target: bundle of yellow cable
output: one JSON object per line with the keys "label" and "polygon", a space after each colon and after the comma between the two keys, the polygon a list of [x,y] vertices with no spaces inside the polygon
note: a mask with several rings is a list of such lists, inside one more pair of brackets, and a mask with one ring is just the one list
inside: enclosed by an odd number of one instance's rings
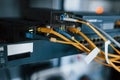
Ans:
{"label": "bundle of yellow cable", "polygon": [[[76,47],[77,48],[84,52],[84,51],[89,51],[89,49],[86,48],[83,44],[81,44],[78,42],[76,43],[72,41],[72,40],[75,40],[75,39],[73,39],[71,40],[60,34],[52,29],[49,28],[43,28],[43,27],[41,27],[36,30],[41,33],[49,33],[49,34],[52,34],[62,39],[62,41],[61,40],[58,40],[54,38],[51,39],[51,42],[53,40],[53,42],[59,42],[59,43],[63,43],[63,44],[70,44]],[[78,43],[79,43],[79,44]]]}
{"label": "bundle of yellow cable", "polygon": [[[72,45],[78,49],[89,54],[92,50],[89,49],[82,44],[74,38],[71,39],[71,40],[60,34],[52,29],[46,28],[41,28],[41,27],[37,29],[38,32],[47,33],[55,35],[63,40],[58,40],[55,38],[51,38],[50,41],[59,43]],[[109,54],[110,60],[110,64],[103,63],[105,62],[104,54],[104,52],[103,51],[99,52],[103,55],[99,56],[97,56],[95,60],[96,61],[99,63],[103,64],[107,66],[115,68],[116,70],[120,72],[119,68],[115,66],[117,65],[113,64],[113,62],[118,63],[120,62],[116,61],[120,59],[118,55]],[[90,43],[90,44],[92,47],[93,48],[97,47],[93,44],[95,43],[91,43],[93,42],[88,39],[90,38],[86,38],[88,37],[83,34],[81,34],[83,33],[77,30],[78,29],[75,30],[75,28],[71,28],[71,29],[69,27],[70,32],[71,30],[74,31],[76,31],[73,33],[78,33],[79,34],[85,39],[86,39],[87,42]],[[102,62],[103,60],[104,62]]]}
{"label": "bundle of yellow cable", "polygon": [[[108,54],[109,58],[110,64],[106,64],[105,61],[105,57],[102,55],[105,53],[101,50],[100,49],[100,53],[102,56],[98,55],[100,56],[96,56],[98,57],[104,61],[105,62],[100,62],[99,60],[95,59],[95,61],[104,65],[109,66],[114,68],[118,71],[120,72],[120,69],[118,65],[118,67],[113,63],[120,63],[118,60],[120,60],[120,55],[110,54],[111,53]],[[96,46],[97,47],[87,36],[78,29],[76,28],[68,28],[69,31],[73,33],[79,34],[81,36],[89,43],[93,50]]]}
{"label": "bundle of yellow cable", "polygon": [[[96,28],[95,29],[93,25],[88,22],[80,18],[80,20],[77,19],[74,19],[74,18],[67,18],[67,17],[62,18],[63,21],[69,21],[70,22],[80,23],[81,24],[81,23],[87,25],[88,27],[91,28],[98,36],[101,37],[101,39],[103,39],[106,43],[108,40],[98,30],[96,30]],[[111,63],[109,65],[111,65],[111,67],[115,68],[116,70],[120,72],[119,62],[120,63],[119,59],[120,60],[120,51],[114,47],[112,44],[109,45],[112,47],[113,50],[117,53],[117,55],[114,54],[112,54],[112,56],[113,58],[111,59],[111,56],[110,56],[111,54],[109,54],[110,59],[109,59],[109,63]],[[105,57],[105,53],[102,51],[101,54],[103,54],[103,56]],[[111,60],[112,60],[112,63]],[[117,56],[115,57],[115,56]],[[118,63],[116,64],[116,63]],[[115,55],[115,56],[114,56]],[[115,58],[115,59],[114,59]],[[106,64],[105,64],[106,65]],[[117,66],[118,65],[118,66]]]}
{"label": "bundle of yellow cable", "polygon": [[[78,23],[82,24],[81,23],[86,25],[90,28],[100,37],[101,37],[101,40],[102,38],[105,42],[109,41],[97,30],[96,31],[96,27],[95,29],[94,26],[88,22],[80,18],[80,20],[79,20],[72,18],[64,18],[61,20],[66,21]],[[116,53],[120,54],[120,51],[115,48],[111,43],[110,45]]]}
{"label": "bundle of yellow cable", "polygon": [[[86,25],[90,28],[100,37],[101,37],[101,40],[102,38],[105,42],[108,41],[101,33],[94,28],[94,26],[92,26],[89,22],[81,21],[83,20],[78,20],[75,22],[81,23]],[[113,49],[115,51],[119,54],[120,54],[120,51],[115,48],[111,43],[110,45]]]}

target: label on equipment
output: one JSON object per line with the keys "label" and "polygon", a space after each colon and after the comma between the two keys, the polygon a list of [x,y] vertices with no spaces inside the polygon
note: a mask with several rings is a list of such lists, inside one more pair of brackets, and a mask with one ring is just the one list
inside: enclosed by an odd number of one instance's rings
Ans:
{"label": "label on equipment", "polygon": [[96,22],[103,22],[103,20],[97,19],[87,19],[88,22],[93,22],[91,23]]}
{"label": "label on equipment", "polygon": [[103,23],[102,27],[103,25],[103,30],[112,29],[114,29],[114,23]]}
{"label": "label on equipment", "polygon": [[88,64],[95,58],[100,51],[97,47],[91,51],[87,56],[85,59],[85,62]]}
{"label": "label on equipment", "polygon": [[33,51],[33,43],[23,43],[21,44],[15,44],[9,45],[7,46],[7,50],[8,56],[19,54],[30,52],[32,53]]}

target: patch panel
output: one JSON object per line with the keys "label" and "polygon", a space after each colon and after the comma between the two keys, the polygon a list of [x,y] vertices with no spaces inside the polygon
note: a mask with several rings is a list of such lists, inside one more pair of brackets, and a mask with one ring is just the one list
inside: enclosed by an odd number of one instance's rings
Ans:
{"label": "patch panel", "polygon": [[[97,45],[95,46],[99,46],[97,47],[102,48],[104,45],[104,41],[100,38],[90,38],[91,41]],[[80,40],[78,41],[86,46],[90,45],[87,43],[88,42],[84,40]],[[119,42],[120,42],[120,36],[119,35],[117,36],[112,37]]]}
{"label": "patch panel", "polygon": [[[99,15],[91,14],[87,14],[83,13],[85,14],[80,13],[76,13],[76,15],[77,15],[83,19],[91,23],[97,27],[103,30],[107,33],[114,38],[114,35],[115,36],[120,34],[120,28],[118,27],[119,25],[120,16],[118,15],[111,14],[113,15],[107,14]],[[90,37],[92,37],[92,35],[96,35],[94,31],[88,27],[86,25],[82,24],[81,31]],[[116,37],[115,40],[116,38],[119,42],[119,39],[118,38],[120,37]],[[96,38],[96,36],[93,37]],[[95,41],[97,40],[92,40]]]}
{"label": "patch panel", "polygon": [[[91,41],[97,45],[95,46],[102,47],[103,47],[104,43],[104,41],[100,38],[90,38]],[[86,42],[88,41],[82,40],[80,40],[80,43],[85,44],[83,45],[88,46],[90,45]]]}
{"label": "patch panel", "polygon": [[119,42],[120,42],[120,35],[118,35],[113,38]]}

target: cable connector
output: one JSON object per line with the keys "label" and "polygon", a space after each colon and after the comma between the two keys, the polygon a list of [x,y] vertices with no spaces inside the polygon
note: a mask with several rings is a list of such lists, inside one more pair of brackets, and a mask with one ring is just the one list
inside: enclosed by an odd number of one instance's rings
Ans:
{"label": "cable connector", "polygon": [[36,29],[38,30],[36,31],[46,33],[51,33],[52,29],[50,28],[46,28],[40,27]]}
{"label": "cable connector", "polygon": [[77,22],[77,19],[71,18],[65,15],[61,15],[60,18],[60,20],[64,21]]}
{"label": "cable connector", "polygon": [[52,42],[56,42],[56,38],[50,38],[51,43]]}
{"label": "cable connector", "polygon": [[63,18],[63,21],[68,21],[73,22],[77,22],[77,19],[69,18]]}
{"label": "cable connector", "polygon": [[77,34],[80,30],[76,28],[69,27],[68,30],[73,33],[76,33]]}

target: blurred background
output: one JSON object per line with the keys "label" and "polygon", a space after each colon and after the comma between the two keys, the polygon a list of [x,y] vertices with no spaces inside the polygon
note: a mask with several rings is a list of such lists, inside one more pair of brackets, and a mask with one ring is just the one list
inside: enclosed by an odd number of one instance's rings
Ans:
{"label": "blurred background", "polygon": [[[7,69],[0,70],[0,80],[120,80],[120,74],[114,70],[110,68],[103,66],[93,61],[88,65],[84,62],[84,58],[85,56],[83,52],[83,55],[76,55],[59,58],[54,59],[40,63],[29,64],[25,65],[12,67]],[[35,16],[28,12],[31,11],[33,14],[35,9],[46,8],[60,10],[83,13],[103,14],[107,13],[108,14],[120,14],[120,0],[0,0],[0,18],[12,18],[25,19],[25,18],[29,19],[29,16]]]}
{"label": "blurred background", "polygon": [[119,14],[120,12],[120,8],[119,10],[120,6],[120,1],[118,0],[73,0],[75,1],[69,0],[0,0],[0,8],[1,12],[0,13],[0,17],[22,17],[23,14],[21,14],[25,12],[23,11],[26,11],[31,8],[47,8],[61,10],[69,11],[80,12],[95,13],[98,11],[99,13],[99,11],[103,13],[103,12],[106,13],[115,13]]}

